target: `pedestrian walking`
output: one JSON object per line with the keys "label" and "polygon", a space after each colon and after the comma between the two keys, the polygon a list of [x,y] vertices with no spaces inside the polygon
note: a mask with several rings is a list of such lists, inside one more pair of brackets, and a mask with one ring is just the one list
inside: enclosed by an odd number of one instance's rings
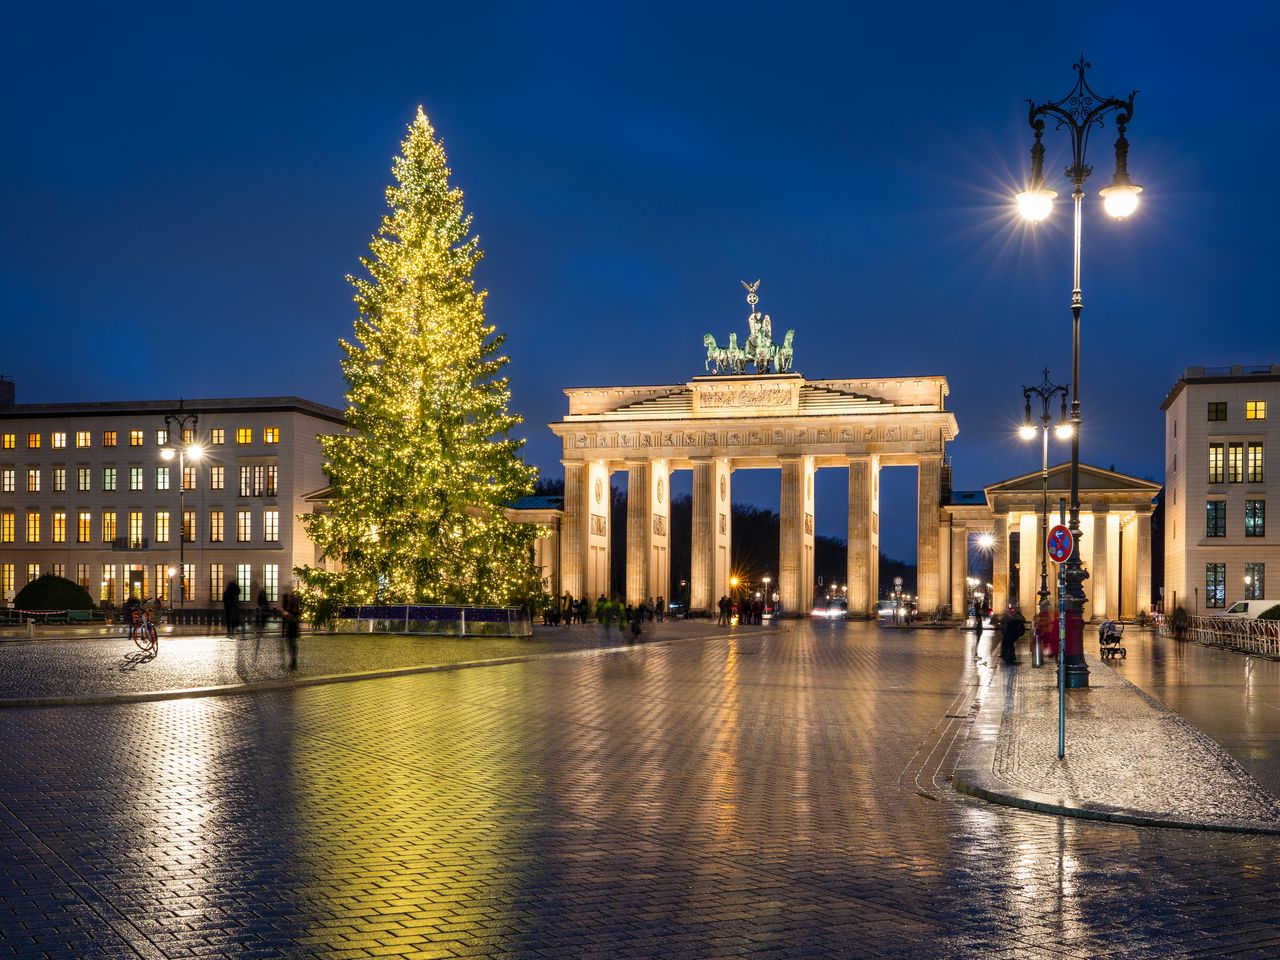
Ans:
{"label": "pedestrian walking", "polygon": [[296,671],[298,654],[298,639],[300,631],[301,606],[297,594],[287,588],[282,596],[279,610],[282,620],[282,631],[289,658],[289,671]]}
{"label": "pedestrian walking", "polygon": [[728,626],[730,623],[730,617],[731,603],[727,595],[722,595],[718,605],[719,609],[719,618],[716,625]]}
{"label": "pedestrian walking", "polygon": [[665,599],[662,595],[658,595],[656,603],[655,612],[656,618],[659,623],[665,622],[667,607]]}
{"label": "pedestrian walking", "polygon": [[263,636],[270,609],[270,605],[265,587],[260,587],[256,593],[256,605],[255,636],[259,639]]}
{"label": "pedestrian walking", "polygon": [[1005,663],[1012,664],[1017,663],[1015,644],[1026,630],[1026,621],[1018,608],[1010,607],[1002,622],[1001,658]]}
{"label": "pedestrian walking", "polygon": [[229,580],[223,593],[222,598],[224,613],[224,621],[228,638],[234,638],[235,632],[238,625],[238,609],[240,594],[239,584],[234,580]]}

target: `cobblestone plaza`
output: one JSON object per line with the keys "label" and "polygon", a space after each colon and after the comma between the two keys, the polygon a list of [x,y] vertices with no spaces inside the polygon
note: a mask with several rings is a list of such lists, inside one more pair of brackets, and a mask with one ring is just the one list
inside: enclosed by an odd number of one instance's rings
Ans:
{"label": "cobblestone plaza", "polygon": [[[955,794],[947,782],[987,660],[969,633],[878,631],[868,624],[810,624],[785,630],[536,657],[517,663],[251,694],[130,704],[0,710],[0,957],[508,956],[517,957],[1271,957],[1280,949],[1280,928],[1271,906],[1280,890],[1280,837],[1096,823],[990,805]],[[1186,716],[1215,718],[1212,730],[1270,790],[1276,787],[1274,753],[1278,665],[1151,638],[1117,668],[1156,696],[1174,691]]]}

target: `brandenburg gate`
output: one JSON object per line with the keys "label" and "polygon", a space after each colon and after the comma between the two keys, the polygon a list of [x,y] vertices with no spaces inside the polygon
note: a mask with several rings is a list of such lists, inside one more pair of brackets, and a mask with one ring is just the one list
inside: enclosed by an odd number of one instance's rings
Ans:
{"label": "brandenburg gate", "polygon": [[[849,613],[874,615],[878,592],[880,469],[891,466],[918,466],[918,604],[922,612],[944,601],[941,478],[946,443],[957,436],[956,417],[944,407],[950,387],[942,376],[810,381],[790,370],[791,332],[779,346],[772,343],[769,317],[754,311],[756,284],[748,286],[750,336],[741,350],[731,335],[729,350],[719,349],[707,334],[708,366],[717,372],[675,385],[567,389],[569,414],[549,427],[563,440],[564,516],[560,539],[560,588],[582,598],[610,593],[610,476],[616,471],[627,471],[626,600],[634,604],[658,595],[670,598],[670,476],[676,470],[693,470],[692,563],[689,602],[691,611],[711,612],[730,589],[732,475],[738,469],[781,469],[778,591],[784,614],[808,614],[814,591],[814,472],[827,467],[848,469],[848,530],[847,593]],[[749,361],[758,372],[743,372]]]}

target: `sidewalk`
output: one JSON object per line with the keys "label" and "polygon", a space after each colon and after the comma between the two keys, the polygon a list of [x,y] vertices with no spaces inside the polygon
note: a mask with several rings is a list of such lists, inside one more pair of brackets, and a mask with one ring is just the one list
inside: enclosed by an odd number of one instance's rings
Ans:
{"label": "sidewalk", "polygon": [[[72,636],[0,643],[0,707],[60,706],[133,702],[240,693],[523,661],[551,655],[585,654],[634,648],[631,633],[590,624],[567,627],[535,627],[532,638],[411,636],[388,634],[304,634],[299,641],[299,670],[288,672],[283,640],[277,633],[262,637],[180,636],[161,634],[159,656],[151,661],[124,636]],[[704,620],[646,624],[639,645],[733,635],[773,633],[776,628],[755,626],[726,628]]]}
{"label": "sidewalk", "polygon": [[958,791],[990,801],[1050,813],[1133,824],[1280,834],[1280,803],[1216,743],[1088,653],[1090,687],[1067,691],[1065,760],[1058,760],[1058,692],[1055,662],[1036,670],[1030,666],[1024,649],[1022,663],[1011,668],[995,662],[982,668],[989,681],[981,688],[975,721],[955,771],[954,784]]}

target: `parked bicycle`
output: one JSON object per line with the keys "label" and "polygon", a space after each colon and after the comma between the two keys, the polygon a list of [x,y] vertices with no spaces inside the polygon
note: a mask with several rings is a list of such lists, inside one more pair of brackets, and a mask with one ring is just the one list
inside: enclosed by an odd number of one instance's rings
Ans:
{"label": "parked bicycle", "polygon": [[130,638],[138,648],[153,655],[158,653],[158,636],[151,601],[145,600],[137,600],[126,603],[125,612]]}

